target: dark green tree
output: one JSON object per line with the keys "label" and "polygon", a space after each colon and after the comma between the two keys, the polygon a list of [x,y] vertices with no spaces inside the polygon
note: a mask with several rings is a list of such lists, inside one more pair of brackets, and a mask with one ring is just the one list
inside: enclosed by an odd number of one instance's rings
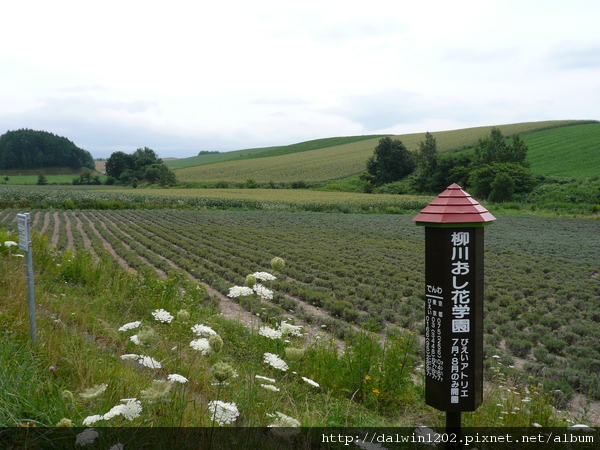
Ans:
{"label": "dark green tree", "polygon": [[397,181],[412,173],[416,166],[413,154],[407,150],[400,140],[393,140],[389,137],[383,137],[375,148],[374,154],[367,162],[366,172],[361,175],[361,179],[374,185],[379,186]]}
{"label": "dark green tree", "polygon": [[163,164],[153,164],[146,167],[144,171],[144,180],[152,184],[158,184],[163,187],[167,187],[174,186],[177,182],[175,174],[166,166]]}
{"label": "dark green tree", "polygon": [[416,169],[414,176],[411,178],[410,182],[411,188],[419,192],[435,192],[435,177],[438,161],[438,152],[436,139],[428,132],[425,133],[425,141],[420,142],[418,151],[415,155]]}
{"label": "dark green tree", "polygon": [[489,201],[498,203],[512,200],[515,189],[515,183],[513,179],[508,173],[503,171],[504,172],[498,172],[494,178],[493,182],[490,185],[491,191],[488,197]]}
{"label": "dark green tree", "polygon": [[[493,189],[497,191],[494,193],[495,201],[508,201],[512,200],[512,195],[507,195],[512,189],[514,194],[518,194],[531,192],[537,183],[536,179],[531,172],[529,168],[513,163],[498,163],[496,164],[487,164],[473,171],[469,178],[469,185],[473,196],[478,199],[489,199]],[[509,183],[502,187],[501,183]]]}
{"label": "dark green tree", "polygon": [[107,159],[105,168],[106,172],[106,175],[119,179],[125,171],[134,169],[135,161],[133,156],[120,151],[118,151],[111,154],[111,156]]}
{"label": "dark green tree", "polygon": [[38,176],[38,178],[36,184],[39,185],[47,185],[48,183],[47,179],[43,173],[40,173]]}

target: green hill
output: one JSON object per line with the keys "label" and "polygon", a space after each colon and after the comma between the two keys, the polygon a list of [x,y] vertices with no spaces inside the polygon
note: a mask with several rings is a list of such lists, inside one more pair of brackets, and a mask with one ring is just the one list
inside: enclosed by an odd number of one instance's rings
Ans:
{"label": "green hill", "polygon": [[[316,182],[346,178],[364,172],[366,164],[381,136],[364,136],[359,140],[342,142],[328,139],[312,141],[281,147],[271,147],[267,149],[240,150],[228,160],[213,160],[209,163],[177,169],[176,173],[179,180],[185,182],[215,182],[221,180],[231,182],[243,182],[250,179],[265,183],[270,181],[290,183],[296,181]],[[473,147],[479,139],[486,137],[493,127],[499,128],[506,137],[518,133],[523,135],[534,132],[555,129],[559,130],[568,125],[589,126],[591,122],[566,120],[564,121],[552,121],[532,122],[495,126],[488,126],[446,131],[432,133],[437,141],[439,151],[443,152]],[[425,139],[425,132],[394,136],[400,139],[409,150],[414,151],[418,148],[419,143]],[[214,156],[229,155],[226,153],[217,155],[204,155],[196,158],[208,158]],[[559,148],[553,151],[563,151]]]}

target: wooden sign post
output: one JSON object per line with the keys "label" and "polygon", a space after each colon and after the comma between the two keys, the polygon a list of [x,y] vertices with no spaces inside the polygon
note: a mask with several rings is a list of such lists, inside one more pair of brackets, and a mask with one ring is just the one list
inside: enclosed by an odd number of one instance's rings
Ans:
{"label": "wooden sign post", "polygon": [[32,246],[30,228],[30,213],[19,213],[17,216],[17,220],[19,239],[18,247],[26,252],[26,268],[28,292],[28,304],[30,323],[30,336],[32,343],[36,343],[36,325],[35,308],[34,285],[33,265],[32,254]]}
{"label": "wooden sign post", "polygon": [[461,412],[475,410],[483,401],[483,284],[484,266],[483,261],[484,227],[496,218],[456,184],[452,184],[413,219],[417,224],[425,227],[425,338],[426,404],[447,413],[447,429],[460,433]]}

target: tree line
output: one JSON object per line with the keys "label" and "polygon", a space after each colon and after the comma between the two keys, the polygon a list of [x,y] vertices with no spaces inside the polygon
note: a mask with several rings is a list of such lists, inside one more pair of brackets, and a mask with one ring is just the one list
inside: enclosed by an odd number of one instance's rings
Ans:
{"label": "tree line", "polygon": [[400,193],[408,192],[438,194],[446,189],[450,184],[455,183],[468,190],[476,198],[495,202],[510,201],[515,195],[531,192],[538,181],[531,171],[529,163],[526,159],[528,148],[518,135],[512,136],[512,142],[508,142],[499,129],[493,128],[487,137],[479,140],[472,154],[439,154],[435,137],[428,131],[416,152],[409,152],[401,141],[386,137],[382,138],[367,162],[366,171],[359,176],[363,180],[365,192],[373,192],[378,188],[381,192]]}

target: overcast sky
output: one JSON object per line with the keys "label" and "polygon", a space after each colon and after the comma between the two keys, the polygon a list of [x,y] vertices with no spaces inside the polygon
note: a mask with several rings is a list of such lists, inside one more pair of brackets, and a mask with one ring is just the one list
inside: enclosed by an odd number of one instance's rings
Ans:
{"label": "overcast sky", "polygon": [[324,137],[388,133],[398,134],[555,119],[600,119],[600,1],[592,0],[404,1],[400,0],[338,1],[325,0],[275,1],[108,0],[93,2],[77,0],[22,0],[3,3],[0,31],[0,133],[21,128],[49,131],[68,138],[97,157],[107,157],[116,150],[130,152],[147,145],[163,157],[195,156],[200,150],[230,150],[288,144]]}

